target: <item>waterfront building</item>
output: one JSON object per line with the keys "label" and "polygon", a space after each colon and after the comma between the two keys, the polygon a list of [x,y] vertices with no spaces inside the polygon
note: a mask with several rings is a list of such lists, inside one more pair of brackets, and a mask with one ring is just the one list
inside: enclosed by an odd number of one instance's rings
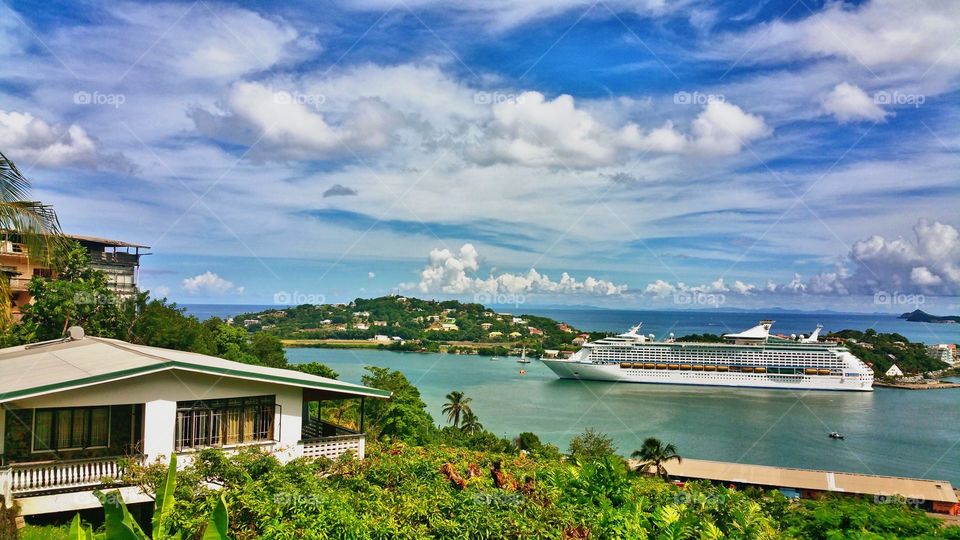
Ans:
{"label": "waterfront building", "polygon": [[885,376],[890,377],[902,377],[904,374],[900,368],[895,364],[894,364],[885,372]]}
{"label": "waterfront building", "polygon": [[[66,339],[0,349],[0,495],[8,506],[18,502],[22,516],[101,507],[92,491],[122,481],[124,464],[133,460],[143,463],[165,462],[175,453],[179,463],[188,463],[199,449],[219,447],[230,453],[246,447],[262,448],[285,462],[298,457],[337,457],[348,451],[363,459],[365,443],[362,414],[357,431],[322,421],[318,414],[326,400],[388,398],[389,392],[290,370],[250,365],[194,353],[137,345],[117,340],[86,336],[79,327],[72,327]],[[134,486],[120,486],[121,495],[128,504],[152,500]]]}
{"label": "waterfront building", "polygon": [[930,356],[947,364],[953,366],[956,362],[956,344],[937,344],[928,347],[928,351]]}

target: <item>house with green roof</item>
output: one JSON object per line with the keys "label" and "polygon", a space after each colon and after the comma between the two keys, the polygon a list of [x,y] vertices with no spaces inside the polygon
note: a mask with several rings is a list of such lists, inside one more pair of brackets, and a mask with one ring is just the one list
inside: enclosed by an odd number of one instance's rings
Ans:
{"label": "house with green roof", "polygon": [[[387,399],[390,392],[290,370],[250,365],[194,353],[158,348],[85,335],[82,329],[74,326],[66,339],[0,349],[0,495],[8,506],[17,501],[22,515],[29,515],[100,507],[92,492],[107,485],[116,486],[123,476],[123,466],[132,460],[145,463],[164,462],[175,453],[180,463],[188,463],[192,455],[203,448],[219,448],[229,451],[258,446],[285,462],[299,457],[337,457],[349,451],[362,460],[364,453],[363,417],[358,431],[320,421],[319,412],[324,401],[350,399]],[[135,486],[120,487],[125,501],[133,503],[153,500]]]}

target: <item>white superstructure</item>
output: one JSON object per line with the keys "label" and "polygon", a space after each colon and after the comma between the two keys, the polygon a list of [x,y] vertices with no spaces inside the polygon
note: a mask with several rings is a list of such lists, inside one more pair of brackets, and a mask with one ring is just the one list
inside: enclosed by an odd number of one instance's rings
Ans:
{"label": "white superstructure", "polygon": [[672,337],[663,341],[639,334],[640,324],[625,333],[586,344],[581,350],[567,359],[542,359],[560,378],[626,382],[821,390],[872,391],[873,370],[851,353],[841,344],[817,341],[819,327],[810,337],[797,340],[774,337],[769,334],[773,321],[761,321],[758,325],[743,332],[723,335],[727,342],[713,343],[675,341]]}

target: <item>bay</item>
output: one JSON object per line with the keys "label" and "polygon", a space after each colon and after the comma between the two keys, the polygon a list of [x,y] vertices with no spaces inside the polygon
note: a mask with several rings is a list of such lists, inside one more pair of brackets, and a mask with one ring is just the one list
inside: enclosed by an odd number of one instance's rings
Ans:
{"label": "bay", "polygon": [[[291,363],[322,361],[339,373],[342,380],[359,383],[367,364],[400,370],[418,387],[436,423],[442,422],[441,408],[449,391],[462,390],[473,399],[472,407],[484,426],[496,434],[511,438],[523,431],[535,432],[545,441],[565,449],[571,437],[590,426],[613,437],[621,455],[640,447],[645,437],[653,436],[677,445],[682,456],[701,459],[949,480],[960,486],[960,390],[910,391],[880,388],[871,393],[715,388],[558,380],[541,362],[523,365],[506,356],[494,362],[486,357],[380,351],[293,348],[286,351]],[[846,440],[832,440],[826,435],[833,430],[845,434]]]}

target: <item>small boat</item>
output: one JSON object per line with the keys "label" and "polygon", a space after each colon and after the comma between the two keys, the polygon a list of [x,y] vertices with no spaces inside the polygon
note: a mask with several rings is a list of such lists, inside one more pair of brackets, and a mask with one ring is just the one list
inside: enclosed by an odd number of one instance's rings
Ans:
{"label": "small boat", "polygon": [[526,355],[525,348],[524,346],[521,358],[518,359],[517,362],[523,364],[528,364],[532,361],[528,359]]}
{"label": "small boat", "polygon": [[835,439],[844,440],[844,435],[843,435],[838,432],[834,431],[835,432],[831,432],[828,436],[833,439]]}
{"label": "small boat", "polygon": [[494,356],[490,358],[490,361],[497,361],[500,359],[496,356]]}

